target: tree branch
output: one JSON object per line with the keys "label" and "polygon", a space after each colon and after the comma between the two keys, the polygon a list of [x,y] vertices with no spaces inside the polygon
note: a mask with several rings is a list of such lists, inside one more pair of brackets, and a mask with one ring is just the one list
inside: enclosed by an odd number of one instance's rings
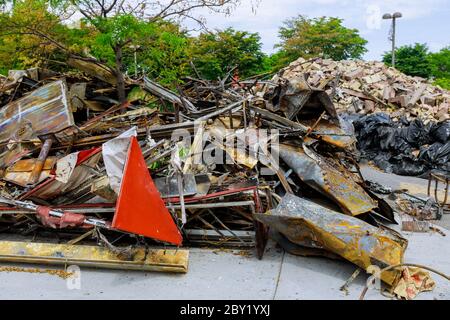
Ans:
{"label": "tree branch", "polygon": [[[172,4],[173,1],[166,7],[161,11],[155,15],[152,15],[149,19],[150,21],[154,21],[158,19],[165,19],[169,17],[176,16],[187,16],[189,12],[199,8],[207,8],[212,10],[216,12],[220,12],[217,8],[222,8],[228,5],[238,4],[241,0],[200,0],[196,2],[185,0],[180,1],[176,1]],[[192,14],[188,16],[192,19]],[[198,18],[193,20],[198,21]],[[171,7],[173,10],[171,11]]]}

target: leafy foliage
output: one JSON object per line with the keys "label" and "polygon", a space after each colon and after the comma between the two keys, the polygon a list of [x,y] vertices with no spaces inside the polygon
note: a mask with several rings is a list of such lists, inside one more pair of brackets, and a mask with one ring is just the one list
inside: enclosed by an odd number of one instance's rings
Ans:
{"label": "leafy foliage", "polygon": [[[357,30],[344,27],[341,19],[330,17],[308,19],[302,15],[286,21],[279,31],[282,41],[277,47],[281,50],[267,57],[261,50],[261,42],[258,34],[235,30],[231,28],[210,33],[203,33],[196,37],[189,37],[178,24],[168,20],[175,17],[180,7],[186,15],[195,3],[185,0],[175,2],[179,6],[158,13],[158,7],[152,7],[155,12],[146,18],[132,11],[128,14],[109,9],[115,0],[96,2],[89,0],[2,0],[0,4],[4,10],[0,14],[0,72],[6,74],[8,70],[35,67],[50,68],[57,71],[65,71],[69,68],[65,63],[67,56],[72,54],[94,58],[116,69],[118,60],[121,65],[120,70],[131,75],[137,71],[140,75],[145,74],[166,86],[174,87],[193,71],[188,62],[193,61],[202,76],[211,79],[222,78],[236,65],[242,77],[278,70],[299,57],[309,58],[320,56],[337,60],[361,57],[366,51],[366,40],[362,39]],[[450,47],[443,48],[440,52],[430,54],[425,43],[399,47],[396,51],[398,69],[409,75],[435,79],[434,83],[450,90]],[[84,16],[77,24],[65,23],[63,14],[58,14],[58,9],[62,12],[77,10]],[[391,60],[390,52],[383,55],[383,61],[389,64]],[[224,2],[228,7],[239,0],[229,0]],[[219,4],[221,0],[210,0],[207,5]],[[90,6],[100,9],[83,13]],[[145,0],[144,3],[157,3],[152,0]],[[133,61],[136,52],[137,64]]]}
{"label": "leafy foliage", "polygon": [[237,31],[231,28],[221,31],[217,31],[213,33],[202,33],[196,38],[192,40],[191,50],[194,64],[204,78],[211,79],[223,78],[233,67],[237,66],[240,75],[244,77],[256,74],[264,69],[263,63],[265,55],[261,50],[260,36],[256,33],[251,33],[244,31]]}
{"label": "leafy foliage", "polygon": [[[180,0],[165,3],[157,0],[140,0],[136,2],[127,2],[112,0],[99,1],[83,0],[3,0],[0,4],[5,4],[13,8],[14,17],[9,13],[0,14],[2,21],[14,22],[21,21],[20,26],[11,29],[5,25],[1,28],[12,32],[0,35],[1,53],[5,58],[0,64],[0,68],[3,72],[12,68],[25,68],[33,66],[45,66],[50,61],[59,61],[61,67],[64,68],[65,55],[73,54],[95,58],[109,65],[118,71],[118,85],[121,72],[134,73],[136,67],[133,56],[136,52],[138,63],[138,71],[143,72],[166,85],[175,84],[191,70],[187,67],[190,60],[190,40],[177,24],[166,19],[192,19],[201,24],[202,19],[190,11],[199,8],[208,8],[214,12],[227,13],[241,0]],[[62,16],[51,14],[54,10],[78,12],[83,17],[79,27],[69,27],[63,23]],[[27,33],[30,39],[26,37],[24,31],[30,25],[33,33]],[[50,35],[51,41],[43,40]],[[119,94],[124,92],[118,88]],[[15,53],[20,50],[20,56]],[[31,48],[25,48],[31,44]]]}
{"label": "leafy foliage", "polygon": [[[425,78],[429,78],[431,75],[431,69],[427,58],[429,53],[426,44],[421,44],[417,43],[413,45],[404,46],[400,47],[395,50],[396,62],[396,68],[406,74],[412,76],[417,76]],[[383,56],[383,62],[388,65],[391,65],[391,52],[386,52]]]}
{"label": "leafy foliage", "polygon": [[98,18],[93,21],[94,26],[97,31],[89,47],[91,54],[100,60],[106,62],[113,67],[116,65],[114,49],[117,45],[121,47],[128,45],[137,45],[145,40],[145,38],[152,35],[155,29],[154,25],[139,21],[138,19],[131,15],[121,15],[108,18]]}
{"label": "leafy foliage", "polygon": [[[59,60],[61,53],[56,42],[66,38],[68,28],[60,23],[60,18],[51,13],[47,9],[47,2],[43,0],[16,0],[14,6],[11,11],[0,14],[0,72],[5,73],[10,69],[37,67],[37,66],[44,67],[53,61]],[[46,37],[40,37],[37,33],[44,35]],[[54,68],[58,69],[59,65],[55,65]]]}
{"label": "leafy foliage", "polygon": [[357,29],[351,29],[347,28],[342,25],[343,20],[335,17],[323,17],[310,19],[301,15],[297,17],[286,21],[279,31],[279,35],[282,40],[276,47],[281,48],[281,52],[277,57],[280,64],[287,64],[301,57],[308,59],[319,56],[336,60],[341,60],[353,58],[361,58],[363,54],[368,51],[365,47],[367,41],[360,36]]}
{"label": "leafy foliage", "polygon": [[442,87],[450,90],[450,46],[441,49],[438,53],[432,53],[428,55],[428,59],[430,66],[432,76],[435,77],[435,84],[439,85]]}
{"label": "leafy foliage", "polygon": [[450,90],[450,78],[439,78],[434,81],[434,85],[437,85],[445,89]]}
{"label": "leafy foliage", "polygon": [[[23,0],[17,1],[12,12],[0,14],[0,72],[5,74],[11,69],[23,69],[33,67],[50,67],[55,70],[63,71],[68,68],[64,64],[68,53],[75,53],[80,55],[91,56],[115,68],[115,59],[114,46],[118,44],[124,44],[123,64],[125,72],[133,74],[135,70],[134,57],[134,50],[130,47],[136,45],[139,49],[137,53],[139,71],[144,73],[165,85],[172,86],[188,73],[189,54],[188,37],[180,29],[178,25],[166,21],[146,22],[131,15],[120,15],[105,19],[100,17],[93,21],[89,22],[84,19],[76,26],[69,27],[63,23],[59,17],[49,12],[47,2],[42,0]],[[33,33],[35,29],[66,47],[68,52],[63,52],[53,43]]]}
{"label": "leafy foliage", "polygon": [[[430,53],[426,44],[421,44],[417,43],[413,45],[408,45],[397,48],[395,52],[396,56],[396,68],[406,74],[412,76],[419,76],[425,78],[434,78],[434,84],[438,85],[446,89],[450,89],[450,47],[446,47],[435,53]],[[386,52],[383,56],[383,62],[388,65],[391,65],[391,52]]]}
{"label": "leafy foliage", "polygon": [[[170,86],[180,83],[183,77],[189,74],[190,70],[189,63],[190,59],[189,52],[189,39],[185,33],[181,31],[179,26],[170,22],[161,21],[153,23],[155,26],[154,33],[146,39],[138,53],[138,69],[143,72],[163,85]],[[131,53],[126,56],[125,62],[128,67],[128,72],[134,72],[134,64],[131,60]]]}
{"label": "leafy foliage", "polygon": [[291,62],[297,59],[290,56],[284,50],[280,50],[276,52],[265,58],[265,70],[272,72],[276,72],[285,67]]}

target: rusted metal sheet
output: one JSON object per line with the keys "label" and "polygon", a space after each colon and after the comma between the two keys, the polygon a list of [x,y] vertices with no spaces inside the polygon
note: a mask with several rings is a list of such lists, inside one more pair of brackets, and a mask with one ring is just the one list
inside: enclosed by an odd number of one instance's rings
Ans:
{"label": "rusted metal sheet", "polygon": [[324,141],[330,144],[340,148],[348,148],[355,144],[356,142],[354,135],[350,135],[338,126],[335,124],[327,120],[321,120],[314,129],[314,132],[316,136],[321,138]]}
{"label": "rusted metal sheet", "polygon": [[[403,256],[407,246],[407,241],[397,233],[387,228],[377,228],[357,218],[342,214],[291,194],[287,194],[275,209],[263,214],[253,214],[257,220],[267,225],[286,236],[291,242],[305,246],[305,243],[309,243],[309,248],[325,249],[338,255],[366,270],[370,266],[374,265],[383,268],[387,266],[403,263]],[[382,280],[390,285],[394,285],[402,273],[396,270],[392,270],[381,275]]]}
{"label": "rusted metal sheet", "polygon": [[324,111],[327,113],[332,120],[337,122],[338,118],[336,110],[330,97],[323,89],[310,86],[304,77],[302,76],[287,81],[282,85],[281,90],[275,90],[271,98],[274,105],[278,105],[276,101],[279,101],[279,106],[289,120],[293,120],[296,116],[301,114],[303,119],[319,114]]}
{"label": "rusted metal sheet", "polygon": [[293,255],[304,256],[319,256],[337,260],[344,260],[340,256],[332,252],[328,251],[323,248],[311,245],[311,243],[303,243],[301,244],[292,242],[279,232],[271,228],[269,232],[270,232],[270,238],[275,241],[287,252]]}
{"label": "rusted metal sheet", "polygon": [[[26,187],[29,180],[35,167],[37,159],[18,160],[14,165],[7,168],[4,175],[3,180],[16,184],[23,187]],[[57,159],[56,157],[50,157],[46,159],[39,177],[38,182],[40,182],[44,180],[50,176],[51,171],[54,167],[56,163]]]}
{"label": "rusted metal sheet", "polygon": [[50,243],[33,243],[14,241],[0,241],[0,261],[29,263],[62,265],[73,264],[81,266],[114,269],[167,272],[186,273],[188,269],[189,250],[177,250],[162,249],[136,248],[132,249],[132,260],[127,260],[121,259],[118,255],[107,248],[98,246],[60,244]]}
{"label": "rusted metal sheet", "polygon": [[[21,160],[17,161],[14,165],[10,166],[7,170],[7,172],[28,172],[33,170],[35,163],[37,159],[24,159],[26,160]],[[57,158],[55,157],[48,157],[45,162],[43,168],[43,170],[51,170],[56,162]]]}
{"label": "rusted metal sheet", "polygon": [[284,92],[280,96],[280,108],[286,115],[289,120],[291,120],[299,113],[306,103],[310,98],[313,92],[311,87],[308,84],[304,78],[300,77],[299,78],[291,81],[288,84],[284,89]]}
{"label": "rusted metal sheet", "polygon": [[21,140],[22,139],[33,139],[38,137],[38,136],[60,131],[74,125],[74,121],[67,97],[67,87],[64,80],[59,80],[46,85],[11,103],[0,109],[0,142],[5,142],[11,139]]}
{"label": "rusted metal sheet", "polygon": [[286,145],[280,145],[280,156],[286,164],[294,170],[301,180],[316,190],[327,196],[339,205],[345,213],[355,216],[377,208],[377,202],[368,195],[361,186],[350,178],[351,173],[345,172],[345,168],[335,168],[326,162],[326,160],[307,147],[294,147]]}

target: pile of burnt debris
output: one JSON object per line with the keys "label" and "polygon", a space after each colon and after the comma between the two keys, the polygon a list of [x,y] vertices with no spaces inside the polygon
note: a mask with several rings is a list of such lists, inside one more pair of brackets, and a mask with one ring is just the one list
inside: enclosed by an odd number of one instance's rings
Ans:
{"label": "pile of burnt debris", "polygon": [[353,60],[335,61],[319,58],[308,60],[300,58],[281,70],[274,79],[278,81],[278,77],[292,81],[302,80],[302,86],[306,87],[310,86],[322,88],[332,97],[338,113],[354,124],[357,146],[363,158],[371,160],[384,171],[402,175],[429,177],[431,172],[437,171],[446,178],[450,173],[449,161],[450,157],[450,93],[422,78],[408,76],[393,68],[387,67],[383,62]]}
{"label": "pile of burnt debris", "polygon": [[[183,85],[172,91],[146,78],[139,80],[125,79],[126,102],[119,103],[114,72],[89,61],[71,61],[80,72],[61,74],[39,69],[10,72],[9,77],[1,79],[0,92],[0,222],[1,236],[14,235],[0,244],[0,260],[63,264],[74,263],[82,266],[187,272],[188,250],[179,248],[197,245],[212,247],[254,248],[261,259],[269,236],[290,253],[344,259],[365,270],[374,265],[387,269],[381,273],[381,279],[398,297],[411,298],[421,291],[433,289],[434,283],[424,271],[401,265],[408,242],[401,234],[387,227],[383,223],[396,223],[394,212],[426,209],[435,218],[443,213],[440,204],[393,193],[363,179],[356,160],[355,137],[344,121],[339,118],[331,97],[323,88],[309,85],[303,76],[287,79],[279,75],[272,80],[231,80],[227,78],[214,82],[191,78],[185,80]],[[411,282],[411,274],[421,281]]]}
{"label": "pile of burnt debris", "polygon": [[284,78],[293,79],[304,75],[309,85],[326,89],[328,93],[333,95],[336,108],[339,113],[355,113],[363,115],[382,112],[389,113],[394,120],[398,120],[403,117],[410,121],[419,118],[425,122],[445,121],[450,119],[450,95],[449,91],[433,85],[425,79],[406,75],[394,68],[388,67],[382,62],[373,61],[351,60],[336,61],[318,58],[309,60],[300,58],[287,67],[279,72]]}

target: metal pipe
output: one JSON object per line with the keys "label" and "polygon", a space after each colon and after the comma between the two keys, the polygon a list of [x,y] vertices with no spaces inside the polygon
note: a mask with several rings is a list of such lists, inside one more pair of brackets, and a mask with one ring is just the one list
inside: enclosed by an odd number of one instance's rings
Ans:
{"label": "metal pipe", "polygon": [[[215,208],[240,207],[247,206],[253,206],[255,202],[250,200],[248,201],[222,202],[216,203],[209,203],[189,204],[185,204],[185,209],[192,209]],[[110,208],[76,208],[64,209],[64,212],[93,214],[94,213],[114,213],[116,208],[112,207]],[[23,209],[16,209],[12,208],[9,210],[0,210],[0,215],[9,214],[7,215],[16,214],[24,214],[29,213],[29,210]],[[181,204],[171,204],[171,208],[176,209],[181,209]],[[54,210],[59,210],[58,208]]]}
{"label": "metal pipe", "polygon": [[397,17],[393,16],[392,27],[393,28],[392,35],[392,65],[395,69],[395,42],[396,24],[396,18]]}
{"label": "metal pipe", "polygon": [[[21,208],[31,211],[36,212],[38,212],[39,206],[32,203],[23,201],[15,200],[11,200],[3,198],[0,198],[0,202],[6,203]],[[83,223],[91,225],[109,229],[109,226],[107,222],[103,220],[92,218],[90,218],[86,217],[83,222]],[[50,216],[61,218],[63,217],[64,213],[64,211],[55,210],[51,208],[48,212]]]}
{"label": "metal pipe", "polygon": [[28,183],[30,185],[35,185],[39,180],[41,173],[50,150],[53,143],[53,139],[46,139],[42,147],[39,155],[32,172],[30,179]]}
{"label": "metal pipe", "polygon": [[402,15],[400,12],[396,12],[392,14],[385,13],[382,17],[384,19],[392,20],[392,28],[391,30],[392,32],[389,38],[389,39],[392,43],[392,56],[391,61],[392,67],[396,68],[395,67],[395,48],[396,24],[396,19],[402,17]]}

